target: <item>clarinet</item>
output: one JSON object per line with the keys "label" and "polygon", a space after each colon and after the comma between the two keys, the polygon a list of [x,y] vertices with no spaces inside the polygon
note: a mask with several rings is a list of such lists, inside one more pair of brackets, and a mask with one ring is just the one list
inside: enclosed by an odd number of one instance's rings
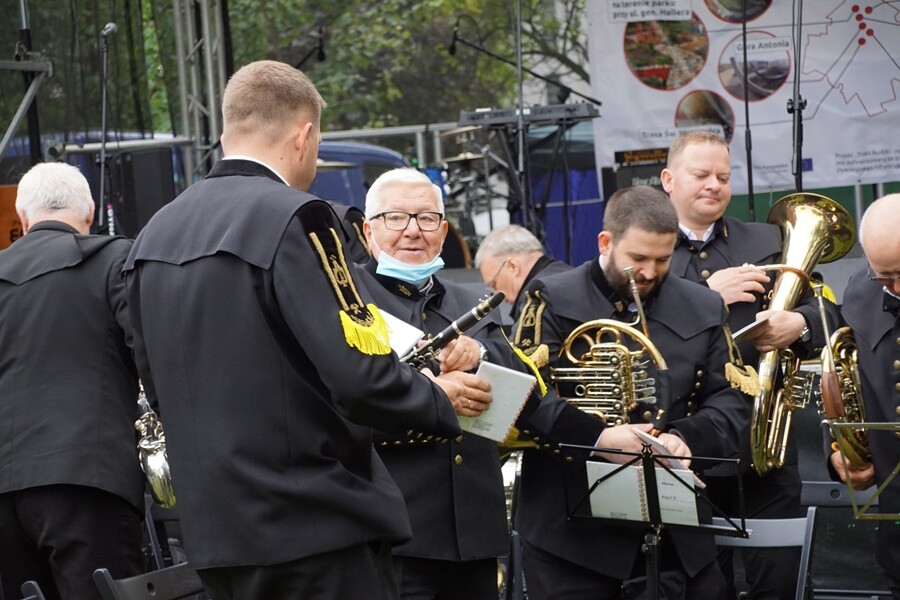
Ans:
{"label": "clarinet", "polygon": [[484,300],[454,321],[441,332],[427,340],[425,345],[415,348],[400,359],[404,363],[408,364],[417,369],[422,368],[429,361],[444,347],[474,325],[501,304],[505,296],[501,291]]}

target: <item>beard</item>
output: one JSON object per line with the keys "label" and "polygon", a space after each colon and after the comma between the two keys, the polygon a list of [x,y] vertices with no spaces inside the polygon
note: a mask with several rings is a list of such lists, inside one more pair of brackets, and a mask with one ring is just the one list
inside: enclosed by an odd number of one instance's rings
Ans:
{"label": "beard", "polygon": [[[610,253],[604,272],[605,277],[610,285],[621,298],[629,299],[633,296],[628,278],[623,269],[618,266],[613,254]],[[639,288],[639,295],[642,300],[646,300],[651,298],[657,294],[662,284],[665,280],[667,273],[652,280],[645,278],[639,273],[635,272],[634,276],[636,284],[640,285],[649,284],[651,286],[643,289]]]}

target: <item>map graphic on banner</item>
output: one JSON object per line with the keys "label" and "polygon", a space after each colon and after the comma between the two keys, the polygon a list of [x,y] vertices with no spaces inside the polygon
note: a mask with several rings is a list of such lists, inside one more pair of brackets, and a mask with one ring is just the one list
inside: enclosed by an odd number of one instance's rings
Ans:
{"label": "map graphic on banner", "polygon": [[[732,188],[735,193],[747,193],[746,130],[744,84],[747,80],[754,190],[794,190],[793,164],[795,156],[793,116],[787,110],[794,93],[795,50],[799,50],[799,94],[806,103],[802,113],[802,177],[804,189],[900,181],[900,4],[873,0],[814,0],[745,0],[720,0],[588,0],[588,26],[592,95],[602,100],[601,118],[594,120],[597,168],[621,166],[623,156],[639,156],[647,150],[665,149],[680,132],[696,128],[715,130],[729,141],[732,161]],[[743,10],[747,11],[746,64],[742,32]],[[796,11],[802,13],[802,26],[794,24]]]}

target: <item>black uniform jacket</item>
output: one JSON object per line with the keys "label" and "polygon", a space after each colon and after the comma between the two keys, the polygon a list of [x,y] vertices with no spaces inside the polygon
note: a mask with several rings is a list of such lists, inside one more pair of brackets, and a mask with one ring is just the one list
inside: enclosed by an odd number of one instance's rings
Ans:
{"label": "black uniform jacket", "polygon": [[[457,437],[437,441],[416,435],[399,437],[376,433],[376,449],[404,494],[414,535],[410,541],[394,549],[398,555],[448,560],[469,560],[502,555],[509,552],[508,524],[497,442],[467,432]],[[371,259],[360,271],[379,308],[432,335],[440,332],[479,303],[478,294],[465,286],[433,277],[431,285],[423,295],[413,286],[395,279],[375,274],[378,261]],[[511,368],[512,351],[502,336],[499,311],[495,310],[464,333],[486,347],[488,361]]]}
{"label": "black uniform jacket", "polygon": [[[900,319],[882,309],[884,297],[883,285],[867,279],[865,268],[852,275],[844,294],[842,315],[856,338],[858,365],[867,422],[900,423]],[[900,434],[890,431],[869,429],[868,435],[877,485],[881,485],[900,460]],[[876,550],[878,563],[896,578],[900,578],[900,524],[895,521],[879,521]],[[894,478],[879,496],[879,512],[884,513],[900,513],[900,478]]]}
{"label": "black uniform jacket", "polygon": [[133,423],[137,416],[137,374],[130,350],[131,331],[121,270],[132,242],[121,237],[79,235],[73,227],[53,220],[36,223],[29,232],[0,254],[0,493],[53,484],[72,484],[94,487],[120,496],[143,512],[144,481],[139,464]]}
{"label": "black uniform jacket", "polygon": [[445,395],[421,374],[401,364],[389,350],[367,353],[353,344],[356,324],[350,314],[377,316],[353,279],[349,259],[340,244],[339,222],[328,204],[288,186],[262,165],[244,160],[222,160],[210,174],[156,214],[140,234],[126,265],[128,292],[135,318],[136,356],[149,393],[158,400],[188,554],[194,567],[276,564],[376,540],[403,540],[411,534],[402,496],[372,446],[371,427],[400,431],[416,426],[446,435],[459,435],[458,422]]}
{"label": "black uniform jacket", "polygon": [[[725,216],[715,223],[713,237],[703,243],[695,245],[680,232],[673,256],[669,273],[703,284],[710,274],[722,269],[750,264],[761,266],[780,262],[783,248],[781,228],[775,224],[763,223],[746,223],[733,217]],[[810,288],[803,293],[793,310],[803,315],[812,335],[808,342],[796,341],[790,348],[802,359],[817,357],[819,351],[825,344],[825,335],[817,299]],[[770,282],[765,285],[766,293],[757,295],[755,302],[737,302],[728,306],[728,324],[732,333],[753,322],[757,313],[769,307],[768,295],[775,283],[779,272],[769,271]],[[758,369],[760,354],[755,348],[753,341],[747,340],[738,345],[743,363]],[[786,464],[795,468],[797,461],[797,446],[795,436],[789,436]],[[742,434],[742,463],[747,470],[750,466],[749,449],[749,426]],[[825,299],[826,315],[829,321],[829,328],[832,332],[837,322],[837,306]],[[752,404],[754,398],[745,396],[746,401]]]}
{"label": "black uniform jacket", "polygon": [[[670,378],[671,399],[665,428],[682,436],[695,456],[729,458],[736,455],[738,435],[749,419],[749,407],[725,378],[724,369],[729,356],[723,329],[725,310],[719,295],[699,285],[670,275],[655,298],[645,306],[650,338],[666,361]],[[586,493],[586,477],[583,463],[559,461],[558,452],[531,449],[525,451],[517,519],[518,532],[530,543],[584,567],[622,580],[629,577],[644,537],[642,530],[605,523],[566,521],[566,491],[573,497]],[[567,272],[531,282],[527,292],[535,306],[526,305],[516,332],[519,339],[524,325],[536,318],[534,344],[547,344],[551,366],[570,366],[566,360],[557,360],[561,344],[576,327],[589,320],[614,318],[615,308],[597,286],[602,273],[597,258]],[[715,559],[715,548],[711,536],[678,531],[672,536],[685,569],[692,575]],[[551,401],[548,395],[529,419],[545,430],[561,400]],[[632,417],[632,422],[643,422],[642,407]],[[708,519],[708,510],[701,510],[701,519]],[[556,435],[564,435],[557,426]]]}
{"label": "black uniform jacket", "polygon": [[569,264],[552,258],[543,254],[533,266],[524,280],[510,311],[510,316],[513,322],[517,321],[525,302],[525,296],[524,292],[531,280],[539,276],[546,277],[550,275],[567,271],[573,268]]}

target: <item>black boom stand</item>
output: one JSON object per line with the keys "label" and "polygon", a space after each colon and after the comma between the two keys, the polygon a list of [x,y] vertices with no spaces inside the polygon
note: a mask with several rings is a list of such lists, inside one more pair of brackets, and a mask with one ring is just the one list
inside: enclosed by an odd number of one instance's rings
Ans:
{"label": "black boom stand", "polygon": [[107,217],[107,233],[111,236],[115,235],[114,213],[112,201],[107,199],[107,192],[108,162],[106,150],[108,127],[107,117],[108,95],[108,77],[109,37],[117,31],[116,23],[109,22],[101,32],[101,131],[100,150],[98,159],[100,174],[97,219],[98,230],[102,230],[104,223],[104,210]]}

